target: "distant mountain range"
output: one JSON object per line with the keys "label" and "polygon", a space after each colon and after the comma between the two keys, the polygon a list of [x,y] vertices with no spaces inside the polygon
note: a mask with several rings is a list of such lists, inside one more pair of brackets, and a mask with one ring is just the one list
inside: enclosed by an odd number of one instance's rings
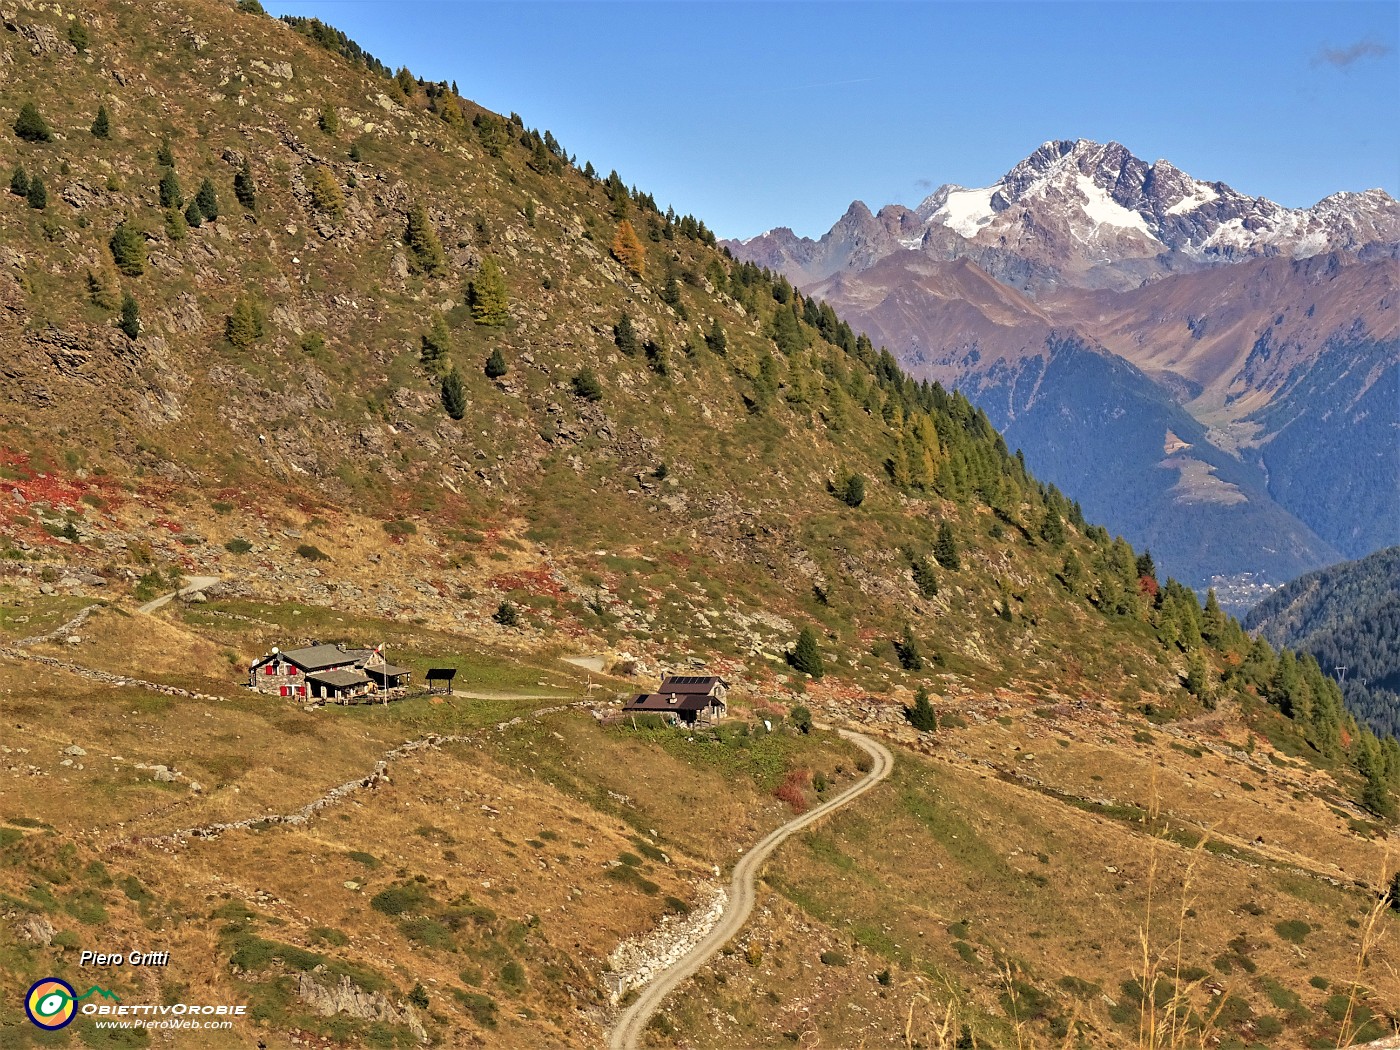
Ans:
{"label": "distant mountain range", "polygon": [[915,210],[892,204],[873,214],[859,201],[818,241],[781,229],[727,247],[739,257],[777,269],[885,345],[915,374],[958,386],[983,408],[1036,469],[1136,544],[1150,546],[1166,569],[1196,587],[1218,585],[1224,603],[1240,610],[1275,585],[1313,568],[1400,542],[1400,322],[1397,317],[1400,204],[1382,190],[1333,194],[1309,209],[1293,209],[1188,175],[1163,160],[1148,165],[1121,145],[1078,141],[1047,142],[989,188],[940,187]]}
{"label": "distant mountain range", "polygon": [[1307,574],[1275,592],[1251,612],[1245,625],[1277,645],[1286,645],[1315,655],[1325,671],[1341,680],[1344,698],[1352,712],[1379,733],[1400,734],[1400,547],[1392,547],[1361,559]]}

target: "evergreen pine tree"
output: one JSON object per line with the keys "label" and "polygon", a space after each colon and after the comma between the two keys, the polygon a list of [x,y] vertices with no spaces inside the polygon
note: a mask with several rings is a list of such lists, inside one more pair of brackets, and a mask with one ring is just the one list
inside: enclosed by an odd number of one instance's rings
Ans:
{"label": "evergreen pine tree", "polygon": [[805,735],[810,733],[813,725],[813,719],[810,709],[803,705],[795,705],[788,713],[788,721],[801,733]]}
{"label": "evergreen pine tree", "polygon": [[219,203],[216,188],[210,179],[206,177],[202,182],[195,198],[202,216],[209,221],[215,221],[219,215]]}
{"label": "evergreen pine tree", "polygon": [[162,138],[161,144],[158,147],[156,157],[159,165],[173,168],[175,164],[173,152],[168,135]]}
{"label": "evergreen pine tree", "polygon": [[494,380],[502,377],[508,372],[508,367],[504,357],[499,347],[493,349],[485,364],[484,372],[487,377]]}
{"label": "evergreen pine tree", "polygon": [[318,117],[318,126],[322,132],[332,136],[337,135],[341,127],[335,107],[329,103],[325,103],[322,108]]}
{"label": "evergreen pine tree", "polygon": [[146,258],[145,236],[127,220],[123,220],[115,229],[109,241],[109,248],[119,271],[128,276],[139,276],[143,274]]}
{"label": "evergreen pine tree", "polygon": [[441,389],[441,397],[443,405],[449,416],[455,420],[459,420],[464,417],[466,408],[466,399],[461,377],[455,366],[448,371],[443,379]]}
{"label": "evergreen pine tree", "polygon": [[136,300],[129,292],[123,295],[121,307],[121,315],[118,327],[130,338],[135,340],[140,334],[140,326],[139,305]]}
{"label": "evergreen pine tree", "polygon": [[425,367],[434,372],[440,372],[445,364],[451,351],[451,335],[444,318],[442,314],[435,314],[430,328],[421,338],[420,360]]}
{"label": "evergreen pine tree", "polygon": [[76,19],[69,23],[67,34],[69,42],[79,53],[86,52],[89,47],[89,34],[85,25],[80,21]]}
{"label": "evergreen pine tree", "polygon": [[492,327],[502,327],[510,320],[508,291],[503,273],[495,259],[490,255],[483,257],[479,270],[468,285],[468,299],[473,318],[477,324]]}
{"label": "evergreen pine tree", "polygon": [[42,210],[46,208],[48,202],[46,187],[43,181],[38,175],[29,180],[26,197],[29,207],[36,210]]}
{"label": "evergreen pine tree", "polygon": [[705,337],[705,343],[713,353],[724,355],[727,349],[727,338],[718,318],[714,318],[709,332]]}
{"label": "evergreen pine tree", "polygon": [[1156,571],[1154,562],[1150,551],[1144,550],[1136,559],[1135,567],[1138,578],[1145,578],[1156,579]]}
{"label": "evergreen pine tree", "polygon": [[1041,538],[1052,547],[1058,547],[1064,544],[1066,537],[1066,533],[1063,521],[1057,510],[1053,507],[1047,507],[1040,531]]}
{"label": "evergreen pine tree", "polygon": [[114,275],[104,265],[94,269],[89,269],[87,273],[87,286],[91,302],[102,309],[111,310],[120,306],[122,301],[117,294],[117,283]]}
{"label": "evergreen pine tree", "polygon": [[624,311],[614,327],[614,342],[623,354],[630,357],[636,356],[638,349],[638,342],[636,332],[631,318],[628,312]]}
{"label": "evergreen pine tree", "polygon": [[90,129],[93,136],[99,139],[109,139],[111,133],[109,113],[104,105],[100,105],[98,111]]}
{"label": "evergreen pine tree", "polygon": [[912,568],[914,581],[921,595],[929,600],[938,594],[937,576],[925,557],[919,557],[913,560]]}
{"label": "evergreen pine tree", "polygon": [[863,504],[866,494],[866,479],[859,473],[852,473],[845,480],[840,487],[838,492],[840,499],[850,507],[855,508]]}
{"label": "evergreen pine tree", "polygon": [[198,228],[202,225],[204,217],[196,199],[191,199],[188,204],[184,212],[184,218],[187,224],[191,228]]}
{"label": "evergreen pine tree", "polygon": [[422,206],[415,202],[410,208],[403,239],[410,252],[412,269],[431,277],[440,277],[446,273],[446,259],[441,243]]}
{"label": "evergreen pine tree", "polygon": [[253,210],[256,206],[257,188],[248,162],[246,159],[234,177],[234,187],[235,197],[246,210]]}
{"label": "evergreen pine tree", "polygon": [[788,661],[795,670],[809,675],[816,680],[824,676],[824,662],[816,633],[811,626],[802,628]]}
{"label": "evergreen pine tree", "polygon": [[961,564],[958,546],[950,523],[945,519],[940,524],[933,551],[935,559],[940,566],[951,571],[959,570]]}
{"label": "evergreen pine tree", "polygon": [[235,303],[233,311],[226,318],[225,334],[230,344],[239,349],[247,349],[263,335],[263,323],[260,310],[252,300],[242,295]]}
{"label": "evergreen pine tree", "polygon": [[29,187],[29,178],[22,164],[15,167],[10,183],[10,192],[17,196],[23,197],[27,196]]}
{"label": "evergreen pine tree", "polygon": [[894,643],[897,657],[901,667],[905,670],[916,672],[924,669],[925,661],[918,643],[911,626],[906,624],[900,640]]}
{"label": "evergreen pine tree", "polygon": [[923,732],[931,732],[937,729],[937,715],[930,702],[927,689],[921,686],[916,692],[914,706],[903,709],[907,720],[916,730]]}
{"label": "evergreen pine tree", "polygon": [[603,395],[602,387],[595,373],[590,369],[584,368],[574,375],[571,380],[572,389],[576,396],[587,401],[600,401]]}
{"label": "evergreen pine tree", "polygon": [[167,237],[173,242],[183,241],[187,234],[188,224],[183,213],[177,208],[169,208],[165,213],[164,218]]}
{"label": "evergreen pine tree", "polygon": [[181,187],[177,175],[173,168],[168,167],[163,171],[158,187],[160,207],[168,209],[184,207]]}
{"label": "evergreen pine tree", "polygon": [[22,106],[13,126],[13,130],[19,138],[32,142],[51,142],[53,138],[51,129],[33,102],[27,102]]}
{"label": "evergreen pine tree", "polygon": [[611,246],[611,253],[615,259],[639,278],[645,275],[645,251],[631,223],[623,218],[618,224]]}

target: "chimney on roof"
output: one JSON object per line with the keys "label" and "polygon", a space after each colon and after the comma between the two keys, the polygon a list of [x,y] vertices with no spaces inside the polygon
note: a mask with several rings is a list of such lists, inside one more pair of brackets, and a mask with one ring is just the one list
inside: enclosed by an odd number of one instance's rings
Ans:
{"label": "chimney on roof", "polygon": [[346,652],[346,644],[342,642],[343,643],[337,643],[336,647],[338,651],[342,652]]}

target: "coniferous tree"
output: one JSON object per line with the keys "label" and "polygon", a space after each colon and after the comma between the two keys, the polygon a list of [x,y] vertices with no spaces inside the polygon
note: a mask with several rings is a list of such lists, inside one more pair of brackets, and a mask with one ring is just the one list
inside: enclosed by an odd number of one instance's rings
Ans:
{"label": "coniferous tree", "polygon": [[574,394],[583,400],[595,402],[601,400],[603,393],[602,387],[595,373],[591,369],[585,368],[574,375],[571,380],[571,384]]}
{"label": "coniferous tree", "polygon": [[922,732],[931,732],[937,729],[937,715],[930,702],[927,689],[921,686],[916,692],[914,706],[904,708],[906,718],[912,727]]}
{"label": "coniferous tree", "polygon": [[86,52],[89,47],[89,34],[85,25],[80,21],[76,19],[69,23],[67,34],[69,42],[79,53]]}
{"label": "coniferous tree", "polygon": [[942,567],[951,571],[957,571],[961,566],[959,549],[950,523],[945,519],[940,524],[933,551],[935,559]]}
{"label": "coniferous tree", "polygon": [[611,246],[611,253],[615,259],[639,278],[645,275],[645,251],[631,223],[623,218],[618,224]]}
{"label": "coniferous tree", "polygon": [[109,242],[109,247],[115,263],[120,272],[128,276],[139,276],[144,273],[146,257],[145,236],[128,220],[124,220],[117,225]]}
{"label": "coniferous tree", "polygon": [[188,204],[184,212],[184,218],[189,228],[198,228],[202,225],[204,217],[201,209],[195,199],[191,199]]}
{"label": "coniferous tree", "polygon": [[38,175],[29,180],[26,196],[29,207],[36,210],[42,210],[46,208],[48,201],[46,187],[43,181]]}
{"label": "coniferous tree", "polygon": [[851,473],[840,486],[838,494],[841,500],[850,507],[855,508],[863,504],[866,494],[866,479],[859,473]]}
{"label": "coniferous tree", "polygon": [[415,202],[410,208],[403,239],[410,252],[412,269],[431,277],[440,277],[446,273],[446,259],[441,243],[422,206]]}
{"label": "coniferous tree", "polygon": [[809,675],[815,679],[823,678],[824,672],[824,661],[816,633],[811,626],[802,628],[788,661],[795,670]]}
{"label": "coniferous tree", "polygon": [[1045,516],[1042,522],[1040,532],[1041,539],[1053,547],[1061,547],[1067,538],[1063,521],[1057,510],[1052,507],[1047,507]]}
{"label": "coniferous tree", "polygon": [[322,132],[332,136],[337,135],[341,127],[335,107],[329,103],[325,103],[318,116],[318,127]]}
{"label": "coniferous tree", "polygon": [[727,338],[718,318],[713,319],[710,331],[705,337],[705,343],[712,352],[723,355],[727,349]]}
{"label": "coniferous tree", "polygon": [[421,338],[420,359],[423,365],[431,371],[440,372],[449,357],[451,350],[451,335],[444,318],[442,314],[435,314],[430,328]]}
{"label": "coniferous tree", "polygon": [[10,192],[17,196],[23,197],[27,196],[29,187],[29,178],[26,171],[22,165],[17,165],[13,173],[10,183]]}
{"label": "coniferous tree", "polygon": [[912,571],[914,581],[921,595],[928,600],[938,595],[937,576],[925,557],[919,557],[913,560]]}
{"label": "coniferous tree", "polygon": [[638,342],[635,328],[629,313],[624,310],[614,328],[614,342],[623,354],[630,357],[635,356],[638,351]]}
{"label": "coniferous tree", "polygon": [[90,129],[92,135],[99,139],[109,139],[111,132],[109,113],[104,105],[100,105],[98,111]]}
{"label": "coniferous tree", "polygon": [[489,378],[494,380],[502,377],[508,372],[508,367],[504,357],[499,347],[493,349],[484,366],[484,374]]}
{"label": "coniferous tree", "polygon": [[319,212],[337,220],[343,218],[345,209],[345,199],[343,191],[338,181],[330,170],[325,165],[317,165],[312,172],[309,182],[309,189],[312,206]]}
{"label": "coniferous tree", "polygon": [[510,320],[508,291],[504,276],[499,265],[490,255],[483,257],[480,267],[468,285],[468,300],[473,318],[477,324],[490,327],[502,327]]}
{"label": "coniferous tree", "polygon": [[182,208],[184,203],[180,184],[174,169],[168,167],[163,171],[158,187],[160,207],[168,209],[175,209]]}
{"label": "coniferous tree", "polygon": [[13,126],[13,130],[19,138],[32,142],[51,142],[53,138],[51,129],[33,102],[27,102],[22,106]]}
{"label": "coniferous tree", "polygon": [[796,705],[788,712],[788,720],[799,732],[805,735],[810,733],[813,723],[812,712],[804,705]]}
{"label": "coniferous tree", "polygon": [[225,335],[231,345],[240,349],[246,349],[263,336],[264,328],[261,312],[256,303],[246,296],[241,296],[235,303],[233,311],[226,317]]}
{"label": "coniferous tree", "polygon": [[134,297],[129,293],[125,293],[122,300],[119,327],[129,338],[136,339],[139,335],[141,326],[139,312],[139,305]]}
{"label": "coniferous tree", "polygon": [[491,618],[498,624],[505,627],[516,627],[519,622],[519,615],[517,607],[507,599],[503,599],[499,604],[497,609]]}
{"label": "coniferous tree", "polygon": [[162,138],[161,144],[158,147],[156,156],[158,164],[165,167],[173,168],[175,164],[173,152],[168,135]]}
{"label": "coniferous tree", "polygon": [[905,670],[917,672],[924,669],[925,661],[917,640],[910,625],[906,625],[900,639],[894,643],[897,657],[901,667]]}
{"label": "coniferous tree", "polygon": [[100,308],[109,310],[116,309],[123,301],[117,296],[118,289],[115,277],[104,265],[94,269],[89,269],[87,273],[87,284],[89,296],[92,303]]}
{"label": "coniferous tree", "polygon": [[461,377],[455,365],[443,378],[441,389],[441,397],[443,405],[449,416],[455,420],[459,420],[464,417],[466,408],[466,399]]}
{"label": "coniferous tree", "polygon": [[164,223],[167,237],[173,242],[183,241],[187,234],[188,226],[184,213],[176,208],[170,208],[164,214]]}
{"label": "coniferous tree", "polygon": [[210,178],[204,178],[194,199],[198,206],[202,216],[209,221],[215,221],[219,215],[219,203],[216,189]]}
{"label": "coniferous tree", "polygon": [[234,187],[235,197],[246,210],[254,210],[256,206],[257,188],[248,162],[246,158],[234,178]]}

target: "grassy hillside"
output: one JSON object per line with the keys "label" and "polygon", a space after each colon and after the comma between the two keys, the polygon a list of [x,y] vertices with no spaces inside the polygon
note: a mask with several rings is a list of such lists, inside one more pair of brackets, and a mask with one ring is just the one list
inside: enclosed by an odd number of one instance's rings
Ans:
{"label": "grassy hillside", "polygon": [[[1366,940],[1393,928],[1368,912],[1389,876],[1381,842],[1400,755],[1351,722],[1317,666],[1259,644],[1038,482],[961,395],[913,382],[824,306],[718,251],[701,221],[671,214],[516,119],[487,114],[445,86],[379,70],[334,33],[197,0],[175,4],[19,5],[8,24],[0,112],[33,102],[52,134],[6,135],[0,162],[46,188],[0,198],[4,429],[0,436],[4,751],[0,1041],[40,1038],[14,1005],[36,975],[80,976],[72,953],[97,941],[168,940],[178,970],[113,978],[129,996],[216,995],[254,1007],[253,1025],[207,1045],[405,1045],[594,1046],[611,1013],[601,980],[616,944],[694,906],[739,852],[796,806],[857,775],[857,754],[830,733],[797,731],[789,708],[874,728],[904,744],[896,782],[776,861],[743,980],[758,980],[764,951],[784,968],[744,1010],[727,1003],[729,955],[655,1031],[658,1040],[733,1045],[728,1013],[756,1045],[811,1028],[848,1042],[859,1006],[894,1039],[908,1010],[956,1014],[982,1046],[1056,1040],[1082,1021],[1086,1046],[1149,1043],[1123,982],[1153,982],[1162,960],[1130,950],[1159,897],[1140,859],[1158,854],[1166,885],[1195,857],[1221,891],[1190,925],[1192,1027],[1242,1041],[1339,1040],[1395,999],[1392,954]],[[238,688],[249,660],[312,638],[379,644],[418,672],[451,661],[463,696],[310,712]],[[687,734],[609,718],[611,698],[668,668],[700,665],[732,678],[734,719],[718,733]],[[223,577],[214,599],[142,616],[131,609],[192,573]],[[274,820],[362,777],[399,744],[451,737],[387,760],[389,776],[291,824]],[[380,1006],[321,1017],[314,990],[344,980]],[[785,657],[803,627],[814,629],[826,674],[801,674]],[[944,728],[921,735],[902,716],[917,687],[930,690]],[[1075,928],[1048,919],[1064,906],[1102,929],[1090,960]],[[96,602],[102,611],[58,640],[19,646]],[[1302,937],[1293,921],[1317,931],[1302,970],[1277,938]],[[177,696],[92,677],[93,669],[187,691]],[[1222,1022],[1207,1008],[1215,986],[1244,1003]],[[209,838],[181,833],[218,822],[246,824]],[[598,655],[609,676],[561,661]],[[888,979],[854,982],[852,964]],[[110,137],[90,130],[103,106]],[[1016,1003],[1052,1001],[1031,1018]]]}

